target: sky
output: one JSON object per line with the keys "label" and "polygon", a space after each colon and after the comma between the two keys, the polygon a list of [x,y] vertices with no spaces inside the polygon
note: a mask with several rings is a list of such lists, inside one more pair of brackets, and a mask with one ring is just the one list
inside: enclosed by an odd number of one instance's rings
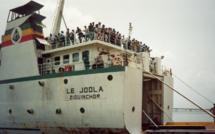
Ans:
{"label": "sky", "polygon": [[[64,12],[64,16],[67,24],[70,29],[78,26],[82,27],[93,21],[97,22],[101,22],[107,26],[115,28],[123,34],[127,35],[129,22],[132,22],[133,28],[132,37],[144,42],[152,49],[152,56],[165,56],[163,63],[166,68],[172,68],[174,75],[180,78],[214,103],[215,103],[215,60],[212,58],[215,58],[215,0],[66,0]],[[46,6],[41,10],[41,14],[47,17],[44,23],[46,26],[45,32],[47,37],[52,27],[55,10],[57,6],[57,0],[34,0]],[[2,35],[5,29],[7,16],[10,9],[28,2],[30,0],[1,0],[0,11],[0,34]],[[211,108],[213,104],[207,101],[181,83],[175,78],[174,81],[174,87],[189,98],[204,108]],[[174,93],[174,107],[195,107],[179,96]],[[61,29],[65,29],[64,24]]]}

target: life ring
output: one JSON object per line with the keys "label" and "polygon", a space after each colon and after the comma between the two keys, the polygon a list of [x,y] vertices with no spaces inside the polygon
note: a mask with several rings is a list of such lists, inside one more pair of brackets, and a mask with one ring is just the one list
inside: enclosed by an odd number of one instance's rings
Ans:
{"label": "life ring", "polygon": [[65,72],[64,71],[64,68],[61,67],[57,70],[61,73]]}

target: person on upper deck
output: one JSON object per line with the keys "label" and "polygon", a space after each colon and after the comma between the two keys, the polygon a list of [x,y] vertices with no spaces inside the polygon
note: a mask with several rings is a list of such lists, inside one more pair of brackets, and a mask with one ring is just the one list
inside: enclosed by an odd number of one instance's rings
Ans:
{"label": "person on upper deck", "polygon": [[95,30],[94,26],[94,22],[90,23],[90,25],[88,26],[89,32],[89,36],[90,40],[94,40],[94,34]]}
{"label": "person on upper deck", "polygon": [[[117,31],[113,28],[107,27],[103,24],[100,22],[99,22],[95,24],[95,22],[91,22],[88,26],[84,26],[83,32],[81,28],[77,27],[76,31],[72,30],[71,33],[69,29],[67,29],[66,34],[65,36],[63,32],[63,31],[56,36],[51,38],[51,36],[49,37],[50,45],[51,43],[54,48],[54,42],[56,45],[58,48],[58,45],[65,46],[65,44],[70,44],[70,41],[73,45],[77,43],[81,43],[84,41],[95,40],[99,40],[110,43],[114,45],[121,46],[123,46],[123,48],[131,50],[137,52],[149,52],[151,51],[149,47],[141,42],[135,39],[131,40],[131,36],[127,38],[118,31]],[[76,40],[76,33],[78,37],[78,42]]]}
{"label": "person on upper deck", "polygon": [[56,41],[54,35],[50,34],[49,40],[52,47],[53,48],[57,47],[56,46]]}
{"label": "person on upper deck", "polygon": [[70,30],[71,29],[67,28],[66,35],[66,44],[69,45],[70,43]]}
{"label": "person on upper deck", "polygon": [[127,45],[127,49],[130,50],[131,50],[131,42],[130,35],[126,41]]}
{"label": "person on upper deck", "polygon": [[76,31],[72,30],[69,36],[72,43],[73,46],[75,43],[75,32]]}
{"label": "person on upper deck", "polygon": [[76,32],[78,35],[79,43],[82,43],[82,39],[84,36],[83,32],[82,31],[78,26]]}
{"label": "person on upper deck", "polygon": [[85,39],[86,43],[90,38],[89,29],[88,30],[87,26],[84,26]]}
{"label": "person on upper deck", "polygon": [[126,49],[126,40],[124,34],[121,39],[121,43],[122,43],[124,49]]}
{"label": "person on upper deck", "polygon": [[63,31],[62,30],[59,36],[60,44],[60,45],[65,46],[65,36]]}

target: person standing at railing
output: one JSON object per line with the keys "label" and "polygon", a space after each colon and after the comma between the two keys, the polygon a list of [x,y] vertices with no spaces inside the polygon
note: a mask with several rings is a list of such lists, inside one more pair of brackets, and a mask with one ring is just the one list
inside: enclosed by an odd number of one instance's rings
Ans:
{"label": "person standing at railing", "polygon": [[139,42],[139,47],[138,52],[143,52],[142,49],[143,51],[143,46],[142,42]]}
{"label": "person standing at railing", "polygon": [[[71,34],[69,29],[67,29],[65,36],[63,31],[56,36],[51,39],[51,37],[49,37],[50,44],[52,44],[53,48],[56,48],[60,46],[64,46],[69,44],[72,43],[73,45],[77,43],[81,43],[84,41],[94,40],[95,39],[107,42],[112,44],[115,45],[124,47],[126,49],[132,50],[136,52],[142,52],[146,51],[150,52],[151,51],[149,47],[145,45],[140,44],[140,41],[136,40],[135,39],[131,41],[130,37],[126,39],[124,35],[117,31],[113,28],[108,28],[103,24],[100,22],[95,25],[95,23],[93,22],[88,25],[90,26],[84,26],[84,30],[82,31],[78,26],[76,31],[72,30]],[[76,39],[76,35],[78,36]],[[52,39],[55,38],[55,40]],[[79,41],[76,40],[78,39]]]}
{"label": "person standing at railing", "polygon": [[94,26],[94,22],[90,23],[90,25],[88,26],[89,32],[89,34],[90,40],[94,40],[94,30],[95,30]]}
{"label": "person standing at railing", "polygon": [[69,36],[72,44],[73,46],[75,43],[75,34],[74,30],[72,30]]}
{"label": "person standing at railing", "polygon": [[112,30],[112,28],[109,28],[108,33],[108,42],[111,43]]}
{"label": "person standing at railing", "polygon": [[102,40],[102,26],[100,21],[97,25],[96,31],[97,35],[97,40]]}
{"label": "person standing at railing", "polygon": [[59,34],[60,44],[63,46],[65,46],[65,36],[63,31],[62,30],[60,36]]}
{"label": "person standing at railing", "polygon": [[126,42],[124,34],[121,38],[121,43],[123,48],[126,49]]}
{"label": "person standing at railing", "polygon": [[126,41],[126,49],[131,50],[131,41],[130,36],[129,36]]}
{"label": "person standing at railing", "polygon": [[101,32],[101,40],[104,41],[105,41],[105,29],[106,31],[105,25],[102,25]]}
{"label": "person standing at railing", "polygon": [[101,29],[102,27],[101,22],[98,22],[98,29]]}
{"label": "person standing at railing", "polygon": [[98,40],[101,40],[101,31],[102,27],[101,22],[98,22],[98,24],[97,31],[96,31],[98,36],[97,37]]}
{"label": "person standing at railing", "polygon": [[110,29],[106,28],[105,27],[104,36],[104,40],[105,42],[109,42],[109,36],[108,33],[109,35],[108,30]]}
{"label": "person standing at railing", "polygon": [[121,34],[118,32],[117,31],[116,38],[116,45],[121,46]]}
{"label": "person standing at railing", "polygon": [[79,41],[79,43],[82,43],[82,39],[84,36],[83,32],[82,31],[78,26],[76,32],[77,33]]}
{"label": "person standing at railing", "polygon": [[134,46],[135,40],[134,37],[131,41],[131,50],[135,51],[134,50]]}
{"label": "person standing at railing", "polygon": [[67,28],[66,35],[66,45],[69,45],[70,43],[70,30],[71,29]]}
{"label": "person standing at railing", "polygon": [[62,45],[61,42],[60,38],[61,34],[59,33],[55,36],[56,42],[56,48],[60,47]]}
{"label": "person standing at railing", "polygon": [[97,41],[98,37],[98,24],[96,24],[94,28],[94,39],[96,39]]}
{"label": "person standing at railing", "polygon": [[52,47],[52,48],[56,48],[56,44],[54,35],[50,34],[49,41]]}
{"label": "person standing at railing", "polygon": [[90,37],[89,30],[87,27],[88,26],[84,26],[85,39],[86,43],[88,41]]}
{"label": "person standing at railing", "polygon": [[111,29],[110,32],[110,43],[115,44],[115,36],[116,32],[115,29]]}

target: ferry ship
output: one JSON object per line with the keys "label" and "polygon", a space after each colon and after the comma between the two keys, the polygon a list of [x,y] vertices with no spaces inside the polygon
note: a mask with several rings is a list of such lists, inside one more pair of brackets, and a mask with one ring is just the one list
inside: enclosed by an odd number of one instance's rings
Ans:
{"label": "ferry ship", "polygon": [[[164,124],[172,121],[173,95],[173,79],[171,70],[163,70],[161,62],[163,57],[150,57],[150,51],[136,51],[132,50],[127,47],[96,39],[90,40],[80,43],[75,44],[67,43],[63,46],[53,48],[49,41],[44,37],[42,22],[45,18],[40,12],[42,5],[34,1],[31,1],[24,5],[10,10],[7,21],[7,25],[0,47],[0,129],[0,133],[22,133],[61,134],[70,133],[94,133],[98,134],[119,133],[141,134],[146,126],[154,125],[155,126]],[[55,34],[60,32],[60,28],[63,10],[64,0],[60,0],[56,15],[52,33]]]}

